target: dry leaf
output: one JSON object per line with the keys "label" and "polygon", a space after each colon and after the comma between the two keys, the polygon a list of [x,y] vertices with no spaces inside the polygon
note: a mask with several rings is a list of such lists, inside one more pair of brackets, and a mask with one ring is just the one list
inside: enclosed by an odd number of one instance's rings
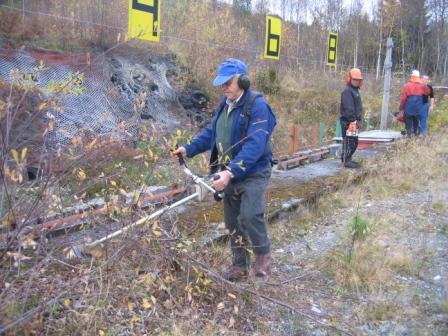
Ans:
{"label": "dry leaf", "polygon": [[22,149],[21,157],[22,161],[24,160],[27,154],[27,147],[26,147]]}
{"label": "dry leaf", "polygon": [[236,299],[236,295],[235,295],[231,293],[226,294],[231,298],[234,299]]}
{"label": "dry leaf", "polygon": [[161,232],[156,230],[152,230],[152,234],[157,237],[159,237],[163,234]]}
{"label": "dry leaf", "polygon": [[35,249],[37,245],[37,244],[34,240],[29,237],[26,237],[25,239],[20,242],[21,247],[25,249],[31,248]]}
{"label": "dry leaf", "polygon": [[153,303],[155,305],[157,301],[155,297],[151,295],[151,300]]}
{"label": "dry leaf", "polygon": [[143,307],[144,309],[148,309],[152,308],[152,304],[149,302],[147,298],[144,298],[143,301]]}
{"label": "dry leaf", "polygon": [[78,171],[78,176],[81,181],[85,180],[86,179],[86,175],[84,171],[81,169]]}
{"label": "dry leaf", "polygon": [[128,302],[128,308],[131,312],[133,310],[134,306],[135,305],[131,302]]}
{"label": "dry leaf", "polygon": [[94,139],[94,140],[90,142],[90,143],[86,145],[86,149],[90,149],[96,144],[97,140],[98,139]]}
{"label": "dry leaf", "polygon": [[229,322],[229,328],[233,328],[234,326],[236,321],[235,320],[233,316],[231,316]]}
{"label": "dry leaf", "polygon": [[47,103],[46,102],[44,102],[40,104],[39,103],[38,110],[40,112],[46,107]]}
{"label": "dry leaf", "polygon": [[12,148],[11,153],[14,159],[18,164],[19,162],[19,158],[17,150],[13,149]]}
{"label": "dry leaf", "polygon": [[223,302],[221,302],[217,305],[217,309],[219,309],[220,310],[225,308],[225,306]]}

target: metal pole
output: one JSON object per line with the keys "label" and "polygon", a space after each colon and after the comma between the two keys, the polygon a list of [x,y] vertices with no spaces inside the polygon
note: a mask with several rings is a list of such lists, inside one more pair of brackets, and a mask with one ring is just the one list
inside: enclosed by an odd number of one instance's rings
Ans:
{"label": "metal pole", "polygon": [[25,0],[22,0],[22,28],[24,31],[25,19]]}
{"label": "metal pole", "polygon": [[381,119],[380,130],[387,130],[387,125],[389,102],[391,82],[392,57],[393,40],[389,37],[387,40],[387,50],[385,62],[385,68],[384,87],[383,100],[382,104]]}
{"label": "metal pole", "polygon": [[319,146],[323,146],[324,144],[324,138],[325,128],[325,124],[321,122],[320,121],[319,128]]}

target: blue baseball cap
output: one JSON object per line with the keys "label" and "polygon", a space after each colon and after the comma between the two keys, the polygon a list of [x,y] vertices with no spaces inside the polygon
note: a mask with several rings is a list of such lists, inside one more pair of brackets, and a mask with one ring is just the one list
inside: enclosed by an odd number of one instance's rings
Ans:
{"label": "blue baseball cap", "polygon": [[233,77],[233,76],[238,75],[247,74],[247,65],[239,59],[229,58],[222,63],[219,67],[217,76],[213,81],[213,86],[221,86]]}

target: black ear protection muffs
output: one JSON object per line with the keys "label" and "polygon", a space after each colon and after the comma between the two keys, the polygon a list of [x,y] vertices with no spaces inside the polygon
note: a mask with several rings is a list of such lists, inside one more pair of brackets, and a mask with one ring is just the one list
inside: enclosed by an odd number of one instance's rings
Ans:
{"label": "black ear protection muffs", "polygon": [[239,76],[238,79],[237,83],[240,89],[245,90],[249,89],[250,87],[250,80],[248,76],[249,75],[243,74]]}

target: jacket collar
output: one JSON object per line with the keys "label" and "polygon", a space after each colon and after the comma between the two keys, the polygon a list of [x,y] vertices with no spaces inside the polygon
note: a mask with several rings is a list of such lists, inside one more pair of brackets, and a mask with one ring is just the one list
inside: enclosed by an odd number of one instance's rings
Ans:
{"label": "jacket collar", "polygon": [[243,94],[238,101],[234,107],[235,108],[239,108],[237,107],[243,106],[247,99],[249,90],[245,90]]}

